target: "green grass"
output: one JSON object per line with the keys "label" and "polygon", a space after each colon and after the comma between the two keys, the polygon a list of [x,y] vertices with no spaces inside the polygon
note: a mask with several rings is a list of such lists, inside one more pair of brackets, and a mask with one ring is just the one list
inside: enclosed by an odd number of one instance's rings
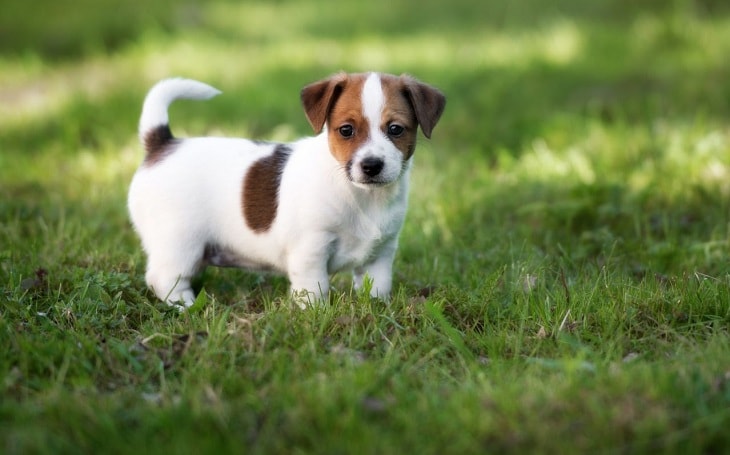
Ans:
{"label": "green grass", "polygon": [[[38,3],[11,1],[0,18],[0,436],[1,453],[724,453],[730,451],[730,63],[730,7],[714,0],[452,2],[291,2],[106,2],[81,2],[37,17]],[[135,130],[144,93],[158,79],[176,74],[201,79],[223,90],[224,95],[205,103],[177,103],[170,112],[178,135],[218,134],[286,140],[310,133],[297,99],[301,86],[339,70],[408,72],[443,89],[449,102],[430,142],[422,138],[415,160],[410,207],[395,268],[395,295],[389,307],[351,291],[349,277],[337,276],[331,305],[302,311],[286,303],[286,279],[212,268],[199,280],[204,292],[199,310],[180,314],[157,301],[144,285],[144,257],[125,212],[126,188],[141,157]]]}

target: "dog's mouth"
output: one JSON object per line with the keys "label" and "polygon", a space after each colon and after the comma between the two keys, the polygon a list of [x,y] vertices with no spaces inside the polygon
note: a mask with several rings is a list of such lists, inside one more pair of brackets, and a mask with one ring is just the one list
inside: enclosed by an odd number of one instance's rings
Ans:
{"label": "dog's mouth", "polygon": [[349,177],[351,182],[357,185],[370,187],[387,186],[394,182],[390,181],[380,180],[372,178],[364,179],[358,179],[360,180],[354,178],[350,175]]}
{"label": "dog's mouth", "polygon": [[362,179],[355,178],[352,174],[348,172],[347,176],[350,182],[359,187],[371,188],[384,187],[392,184],[395,180],[387,180],[379,179],[375,177],[370,177]]}
{"label": "dog's mouth", "polygon": [[369,188],[384,187],[392,184],[400,177],[393,178],[389,176],[384,172],[379,172],[374,175],[368,175],[361,170],[356,171],[354,168],[355,164],[351,161],[346,164],[345,171],[348,180],[356,186],[364,188]]}

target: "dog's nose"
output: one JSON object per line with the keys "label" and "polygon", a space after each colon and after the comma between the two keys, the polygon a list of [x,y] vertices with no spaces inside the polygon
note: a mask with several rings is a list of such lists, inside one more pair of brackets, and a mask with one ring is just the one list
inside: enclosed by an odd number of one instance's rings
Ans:
{"label": "dog's nose", "polygon": [[364,174],[370,177],[374,177],[380,173],[384,166],[384,162],[382,159],[374,157],[368,157],[363,160],[360,165],[362,170]]}

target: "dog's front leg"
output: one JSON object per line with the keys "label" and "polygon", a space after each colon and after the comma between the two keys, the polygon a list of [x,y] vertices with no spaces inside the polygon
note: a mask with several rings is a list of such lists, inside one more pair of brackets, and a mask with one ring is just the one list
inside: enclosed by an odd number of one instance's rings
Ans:
{"label": "dog's front leg", "polygon": [[307,245],[296,249],[289,255],[288,266],[288,276],[291,286],[291,296],[300,307],[304,308],[307,306],[326,299],[328,295],[329,287],[329,276],[327,270],[327,256],[322,254],[323,248],[313,248],[320,242],[301,242]]}
{"label": "dog's front leg", "polygon": [[398,242],[396,237],[383,245],[375,258],[370,262],[361,267],[355,268],[353,276],[355,289],[359,289],[363,286],[364,276],[369,276],[372,281],[372,286],[370,290],[370,295],[387,301],[389,300],[392,284],[392,267]]}

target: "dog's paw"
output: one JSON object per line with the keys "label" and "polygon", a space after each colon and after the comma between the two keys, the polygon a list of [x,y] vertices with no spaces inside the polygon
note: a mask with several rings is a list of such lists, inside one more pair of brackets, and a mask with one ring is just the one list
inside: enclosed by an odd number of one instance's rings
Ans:
{"label": "dog's paw", "polygon": [[165,303],[169,306],[176,309],[180,312],[182,312],[192,308],[196,304],[197,300],[195,295],[192,290],[184,290],[174,297],[170,296],[166,299],[165,298]]}
{"label": "dog's paw", "polygon": [[302,310],[315,307],[322,306],[326,300],[326,296],[318,292],[307,291],[306,289],[301,289],[297,290],[293,289],[290,292],[290,300]]}

